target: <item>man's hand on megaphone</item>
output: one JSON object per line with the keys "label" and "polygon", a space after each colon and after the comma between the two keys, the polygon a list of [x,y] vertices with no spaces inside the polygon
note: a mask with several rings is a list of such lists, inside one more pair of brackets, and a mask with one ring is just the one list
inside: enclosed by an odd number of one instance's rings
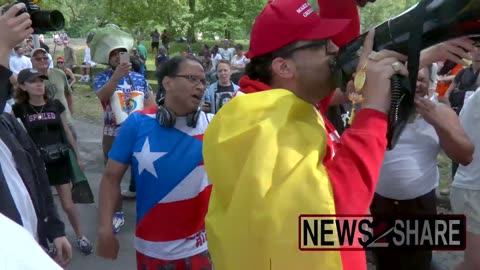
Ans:
{"label": "man's hand on megaphone", "polygon": [[391,79],[394,74],[400,74],[408,77],[407,69],[404,64],[408,57],[393,51],[385,50],[378,52],[373,52],[374,36],[374,30],[371,30],[368,34],[365,40],[357,69],[357,73],[363,69],[365,70],[366,78],[364,86],[362,90],[364,101],[362,104],[362,108],[368,108],[377,110],[386,113],[390,110],[391,98]]}
{"label": "man's hand on megaphone", "polygon": [[428,66],[433,63],[449,60],[458,64],[467,66],[469,64],[463,59],[471,60],[472,55],[470,54],[476,53],[477,48],[473,45],[474,41],[468,38],[461,38],[444,42],[423,50],[420,57],[420,69]]}

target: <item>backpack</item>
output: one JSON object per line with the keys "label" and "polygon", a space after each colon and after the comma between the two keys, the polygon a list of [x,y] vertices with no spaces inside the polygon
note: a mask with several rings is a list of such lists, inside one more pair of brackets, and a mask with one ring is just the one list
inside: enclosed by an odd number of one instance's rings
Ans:
{"label": "backpack", "polygon": [[452,109],[454,109],[458,115],[463,107],[467,98],[471,96],[476,90],[478,88],[477,84],[477,80],[480,72],[480,70],[474,73],[471,66],[460,71],[457,75],[455,79],[456,86],[450,94],[449,99]]}

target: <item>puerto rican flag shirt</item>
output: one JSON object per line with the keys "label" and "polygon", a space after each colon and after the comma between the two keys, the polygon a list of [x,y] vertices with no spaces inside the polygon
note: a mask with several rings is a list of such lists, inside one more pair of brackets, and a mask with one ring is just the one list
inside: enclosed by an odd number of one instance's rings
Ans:
{"label": "puerto rican flag shirt", "polygon": [[150,257],[163,260],[175,260],[189,257],[207,250],[207,242],[205,232],[205,220],[212,186],[206,175],[203,164],[202,145],[203,133],[214,115],[201,112],[196,128],[188,127],[186,117],[177,117],[175,126],[171,128],[163,128],[156,119],[157,107],[151,107],[139,112],[132,113],[122,125],[119,130],[113,146],[109,154],[109,158],[118,162],[131,165],[131,169],[136,183],[137,194],[136,201],[137,214],[135,240],[135,247],[138,252]]}

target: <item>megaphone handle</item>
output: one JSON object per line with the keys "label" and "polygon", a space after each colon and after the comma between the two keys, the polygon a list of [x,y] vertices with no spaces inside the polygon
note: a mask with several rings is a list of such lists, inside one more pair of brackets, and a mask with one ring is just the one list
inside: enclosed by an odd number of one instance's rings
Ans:
{"label": "megaphone handle", "polygon": [[396,130],[398,126],[398,121],[406,121],[406,119],[400,119],[400,108],[401,102],[404,96],[405,89],[402,88],[400,75],[394,75],[391,79],[391,102],[390,111],[388,117],[388,125],[387,136],[388,144],[387,146],[388,150],[392,150],[396,144],[398,138],[393,135],[398,134],[398,130]]}

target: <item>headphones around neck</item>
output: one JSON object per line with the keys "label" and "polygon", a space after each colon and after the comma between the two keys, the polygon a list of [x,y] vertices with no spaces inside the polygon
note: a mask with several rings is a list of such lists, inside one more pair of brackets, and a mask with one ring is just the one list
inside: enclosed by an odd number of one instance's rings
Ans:
{"label": "headphones around neck", "polygon": [[[161,98],[158,102],[158,110],[156,116],[156,118],[158,122],[161,126],[165,128],[169,128],[174,127],[174,126],[176,122],[176,116],[174,112],[164,106],[164,104],[165,98]],[[201,113],[201,108],[199,107],[198,106],[197,110],[187,115],[187,126],[194,128],[196,127],[198,120],[199,117]]]}

